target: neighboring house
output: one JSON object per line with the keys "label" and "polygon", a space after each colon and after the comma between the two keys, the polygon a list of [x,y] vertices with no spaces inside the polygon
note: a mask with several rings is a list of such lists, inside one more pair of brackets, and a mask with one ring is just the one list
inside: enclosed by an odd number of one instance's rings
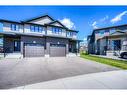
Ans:
{"label": "neighboring house", "polygon": [[80,42],[80,52],[84,52],[88,51],[87,44],[84,42]]}
{"label": "neighboring house", "polygon": [[49,16],[48,15],[44,15],[44,16],[34,18],[29,20],[18,22],[6,20],[1,19],[0,22],[0,51],[2,55],[3,53],[5,57],[6,56],[9,54],[19,53],[22,57],[38,57],[49,56],[53,57],[58,56],[66,56],[70,54],[68,53],[78,53],[79,51],[79,40],[77,40],[77,35],[78,31],[69,29],[59,22],[60,21],[55,20]]}
{"label": "neighboring house", "polygon": [[115,56],[113,55],[118,56],[120,53],[120,51],[127,51],[127,25],[118,25],[120,26],[115,26],[103,28],[93,30],[92,35],[89,35],[87,39],[88,45],[88,53],[93,54],[104,55],[111,56]]}

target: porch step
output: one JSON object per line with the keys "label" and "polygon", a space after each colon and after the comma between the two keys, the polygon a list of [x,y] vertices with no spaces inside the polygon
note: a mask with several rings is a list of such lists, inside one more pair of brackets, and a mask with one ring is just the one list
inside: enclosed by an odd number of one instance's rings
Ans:
{"label": "porch step", "polygon": [[20,53],[9,53],[4,57],[7,58],[22,58],[22,54]]}

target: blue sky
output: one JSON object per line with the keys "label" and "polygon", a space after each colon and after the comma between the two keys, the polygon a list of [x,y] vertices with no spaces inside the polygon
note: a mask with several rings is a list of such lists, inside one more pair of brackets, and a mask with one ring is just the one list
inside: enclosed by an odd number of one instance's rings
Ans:
{"label": "blue sky", "polygon": [[4,19],[17,21],[24,20],[34,17],[43,15],[47,14],[54,18],[54,19],[59,20],[63,23],[67,25],[67,27],[78,30],[79,31],[78,36],[78,38],[82,40],[85,39],[86,39],[87,35],[91,34],[92,30],[96,28],[106,27],[116,25],[127,24],[127,6],[0,6],[0,19]]}

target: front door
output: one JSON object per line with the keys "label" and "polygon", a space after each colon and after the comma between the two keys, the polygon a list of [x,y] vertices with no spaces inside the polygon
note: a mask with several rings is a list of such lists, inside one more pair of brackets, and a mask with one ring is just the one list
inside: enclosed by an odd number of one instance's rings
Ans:
{"label": "front door", "polygon": [[113,42],[114,46],[114,50],[121,50],[121,40],[113,40],[114,44]]}
{"label": "front door", "polygon": [[20,51],[20,40],[14,40],[14,51]]}

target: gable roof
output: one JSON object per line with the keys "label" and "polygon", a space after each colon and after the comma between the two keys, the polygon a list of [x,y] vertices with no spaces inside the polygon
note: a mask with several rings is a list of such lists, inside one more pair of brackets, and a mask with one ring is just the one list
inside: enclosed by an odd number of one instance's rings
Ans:
{"label": "gable roof", "polygon": [[112,26],[100,28],[95,29],[92,31],[102,30],[107,29],[120,27],[127,26],[127,24],[123,24],[123,25]]}
{"label": "gable roof", "polygon": [[[18,22],[14,21],[7,20],[1,19],[0,20],[2,22],[8,22],[22,24],[26,24],[24,23],[29,24],[37,25],[44,26],[51,26],[63,28],[69,31],[70,31],[78,33],[80,31],[73,30],[68,28],[59,21],[58,20],[54,20],[53,18],[48,15],[44,15],[42,16],[36,17],[31,19]],[[43,25],[35,23],[31,23],[30,21],[33,21],[41,18],[45,18],[43,17],[47,17],[52,20],[50,23],[47,23]],[[59,23],[62,27],[53,25],[51,25],[55,23]]]}
{"label": "gable roof", "polygon": [[78,33],[80,31],[70,29],[66,29],[69,31]]}
{"label": "gable roof", "polygon": [[53,22],[54,20],[54,19],[48,15],[42,15],[44,16],[35,17],[31,19],[23,21],[24,22],[28,22],[36,20],[42,18],[47,17],[51,19]]}
{"label": "gable roof", "polygon": [[117,31],[111,34],[109,35],[118,35],[126,33],[121,31]]}
{"label": "gable roof", "polygon": [[57,23],[64,27],[64,28],[68,28],[59,21],[57,20],[54,21],[49,23],[46,25],[51,25],[55,23]]}

